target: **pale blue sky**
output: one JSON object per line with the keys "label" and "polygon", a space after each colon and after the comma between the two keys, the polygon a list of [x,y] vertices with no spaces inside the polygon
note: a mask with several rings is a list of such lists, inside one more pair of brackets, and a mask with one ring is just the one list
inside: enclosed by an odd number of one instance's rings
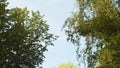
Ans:
{"label": "pale blue sky", "polygon": [[74,10],[75,4],[75,0],[8,0],[10,4],[9,5],[8,7],[18,7],[22,8],[26,6],[29,10],[35,10],[33,11],[39,10],[43,16],[44,15],[45,15],[44,20],[47,20],[47,24],[51,25],[50,26],[50,32],[55,34],[56,35],[61,36],[54,42],[55,46],[52,46],[48,47],[48,52],[45,52],[45,57],[47,57],[43,60],[45,60],[43,64],[43,67],[46,68],[52,68],[52,66],[57,66],[62,63],[65,63],[69,61],[73,62],[77,64],[76,57],[76,47],[70,43],[66,41],[66,37],[63,30],[61,33],[61,29],[63,25],[66,18],[70,16],[72,11]]}

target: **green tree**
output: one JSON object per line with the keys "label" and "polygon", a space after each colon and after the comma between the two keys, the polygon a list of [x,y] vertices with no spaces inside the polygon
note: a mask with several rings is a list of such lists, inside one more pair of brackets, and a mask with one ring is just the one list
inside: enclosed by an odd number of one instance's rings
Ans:
{"label": "green tree", "polygon": [[[66,62],[68,63],[61,64],[57,67],[59,68],[76,68],[76,64],[75,64],[71,62]],[[54,66],[53,68],[55,68]]]}
{"label": "green tree", "polygon": [[[119,48],[120,42],[120,7],[120,1],[118,0],[77,0],[77,4],[79,8],[78,7],[78,11],[74,12],[72,16],[67,19],[64,25],[64,28],[67,27],[65,31],[68,37],[67,40],[70,41],[75,44],[79,46],[78,47],[77,53],[78,57],[83,58],[83,60],[88,63],[86,63],[88,68],[94,68],[97,62],[100,65],[96,67],[99,68],[119,68],[120,66],[120,47]],[[86,40],[86,48],[81,54],[80,49],[80,43],[81,37],[84,37]]]}
{"label": "green tree", "polygon": [[49,27],[46,23],[47,22],[43,20],[43,16],[40,15],[39,11],[34,12],[34,11],[31,12],[26,9],[28,8],[19,9],[21,8],[6,9],[7,4],[5,0],[0,0],[0,67],[3,68],[32,68],[41,67],[43,60],[45,57],[43,53],[46,51],[47,51],[47,47],[50,45],[53,45],[52,40],[53,42],[56,38],[57,37],[52,34],[48,33]]}

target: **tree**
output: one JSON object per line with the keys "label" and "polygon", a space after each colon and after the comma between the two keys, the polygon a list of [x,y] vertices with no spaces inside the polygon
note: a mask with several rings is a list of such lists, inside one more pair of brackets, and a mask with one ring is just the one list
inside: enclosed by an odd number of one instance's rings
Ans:
{"label": "tree", "polygon": [[41,67],[42,62],[45,57],[43,53],[46,51],[47,51],[47,47],[50,45],[53,45],[52,40],[53,42],[56,38],[57,37],[52,34],[48,33],[49,27],[46,23],[47,22],[43,20],[43,16],[41,16],[39,11],[34,12],[34,11],[31,12],[27,10],[27,8],[20,9],[22,8],[20,8],[6,9],[7,4],[5,0],[0,0],[0,66],[1,68],[5,68],[9,67],[10,68],[32,68]]}
{"label": "tree", "polygon": [[75,64],[71,62],[66,62],[68,63],[61,64],[57,67],[59,68],[76,68],[76,65]]}
{"label": "tree", "polygon": [[[119,68],[120,66],[120,62],[117,60],[120,60],[120,46],[119,48],[120,42],[119,43],[120,37],[120,1],[118,0],[77,0],[78,8],[79,6],[78,11],[74,12],[72,16],[68,18],[67,19],[65,23],[63,28],[67,27],[65,31],[68,37],[67,40],[70,41],[75,44],[78,45],[78,49],[77,51],[78,57],[83,58],[84,61],[87,62],[87,67],[90,68],[94,68],[97,62],[100,65],[96,67],[99,68]],[[84,37],[86,40],[86,48],[83,52],[83,54],[82,56],[79,49],[81,37]]]}

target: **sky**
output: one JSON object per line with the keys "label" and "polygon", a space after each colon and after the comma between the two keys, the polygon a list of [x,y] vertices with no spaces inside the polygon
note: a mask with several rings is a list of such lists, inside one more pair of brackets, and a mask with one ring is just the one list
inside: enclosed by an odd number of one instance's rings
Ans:
{"label": "sky", "polygon": [[64,32],[65,31],[61,31],[63,25],[67,17],[69,17],[72,13],[72,12],[75,8],[75,0],[9,0],[7,1],[11,4],[8,5],[9,8],[18,7],[22,8],[27,7],[28,9],[29,10],[40,11],[41,15],[45,15],[44,18],[44,20],[46,20],[48,25],[51,25],[49,26],[50,30],[49,32],[59,36],[59,37],[55,42],[54,40],[54,45],[56,46],[50,46],[48,47],[48,51],[44,53],[46,58],[44,59],[45,61],[43,63],[43,68],[52,68],[53,66],[57,66],[56,67],[60,64],[65,63],[70,61],[75,63],[76,64],[77,64],[76,55],[76,46],[72,45],[71,43],[66,41],[66,36]]}

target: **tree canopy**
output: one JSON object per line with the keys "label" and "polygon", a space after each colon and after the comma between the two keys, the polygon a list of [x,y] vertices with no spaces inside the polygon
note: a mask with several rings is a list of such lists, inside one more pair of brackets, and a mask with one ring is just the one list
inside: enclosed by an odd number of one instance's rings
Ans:
{"label": "tree canopy", "polygon": [[46,21],[43,20],[43,15],[42,17],[39,11],[33,12],[35,11],[28,11],[27,8],[22,8],[24,9],[18,8],[6,9],[6,8],[8,4],[6,1],[7,0],[0,0],[0,67],[3,68],[8,68],[6,67],[13,68],[32,68],[41,67],[42,62],[45,57],[43,53],[48,50],[47,49],[47,48],[49,45],[53,45],[52,41],[56,40],[56,37],[58,36],[55,36],[52,34],[48,32],[49,28],[49,25],[46,24]]}
{"label": "tree canopy", "polygon": [[67,40],[70,41],[76,45],[78,45],[78,49],[79,49],[81,37],[84,37],[86,40],[86,48],[83,52],[83,55],[81,55],[80,50],[77,50],[77,53],[80,58],[83,58],[84,61],[87,62],[87,67],[89,68],[93,68],[97,65],[95,64],[98,63],[100,64],[96,67],[99,68],[119,68],[120,66],[120,47],[119,48],[120,42],[120,7],[120,1],[118,0],[75,0],[77,1],[77,5],[78,9],[76,12],[73,12],[73,15],[67,19],[65,23],[63,28],[65,28],[65,32],[67,35]]}

